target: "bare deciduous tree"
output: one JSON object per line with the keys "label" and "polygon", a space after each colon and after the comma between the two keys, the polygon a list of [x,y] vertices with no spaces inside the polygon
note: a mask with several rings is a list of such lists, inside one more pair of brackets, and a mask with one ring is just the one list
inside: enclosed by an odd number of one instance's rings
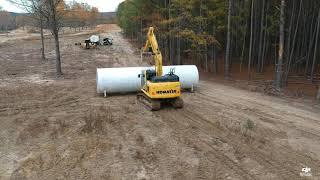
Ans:
{"label": "bare deciduous tree", "polygon": [[320,100],[320,85],[318,85],[318,90],[316,96],[316,98],[319,102]]}
{"label": "bare deciduous tree", "polygon": [[0,11],[0,31],[6,32],[8,36],[8,30],[11,23],[10,17],[11,18],[10,14],[6,11]]}
{"label": "bare deciduous tree", "polygon": [[313,81],[314,75],[315,63],[317,59],[317,53],[319,33],[320,27],[320,8],[319,10],[317,22],[316,33],[315,47],[313,61],[311,71],[311,81]]}
{"label": "bare deciduous tree", "polygon": [[250,29],[250,42],[249,53],[248,68],[248,76],[250,80],[251,77],[251,68],[252,56],[252,52],[253,36],[253,18],[254,14],[253,16],[254,10],[254,0],[251,0],[251,19],[250,24],[251,22]]}
{"label": "bare deciduous tree", "polygon": [[[56,77],[60,77],[62,75],[61,64],[61,60],[59,42],[59,30],[61,23],[60,24],[61,16],[62,11],[63,13],[64,7],[64,1],[62,0],[7,0],[10,2],[17,5],[34,14],[38,16],[40,20],[40,26],[44,24],[42,20],[47,23],[47,25],[51,32],[53,36],[55,41],[56,61]],[[42,36],[43,39],[43,33],[41,36]],[[44,48],[44,45],[41,47]]]}
{"label": "bare deciduous tree", "polygon": [[59,21],[61,17],[60,17],[58,9],[59,9],[59,5],[60,7],[62,2],[63,4],[63,0],[45,0],[41,1],[44,2],[39,6],[41,7],[40,11],[42,15],[46,18],[48,25],[49,28],[54,37],[55,41],[56,61],[56,77],[60,77],[62,75],[61,64],[60,48],[59,43],[59,33],[60,23]]}
{"label": "bare deciduous tree", "polygon": [[[41,14],[36,7],[40,6],[39,5],[40,0],[7,0],[10,2],[21,7],[27,11],[29,13],[33,15],[30,17],[36,20],[37,24],[40,28],[40,33],[42,45],[41,50],[42,59],[45,60],[46,58],[45,59],[44,38],[43,30],[44,28],[44,21],[41,15]],[[24,29],[25,21],[25,17],[23,17],[19,19],[21,25],[21,22]]]}
{"label": "bare deciduous tree", "polygon": [[280,13],[280,25],[279,38],[279,42],[278,61],[276,65],[276,73],[274,82],[274,86],[278,89],[280,89],[282,84],[282,68],[283,62],[284,44],[284,22],[285,24],[284,16],[285,0],[281,0]]}
{"label": "bare deciduous tree", "polygon": [[230,49],[231,33],[231,16],[232,6],[233,0],[229,0],[228,11],[228,23],[227,40],[226,50],[225,63],[225,78],[228,78],[229,77],[229,73],[230,57]]}

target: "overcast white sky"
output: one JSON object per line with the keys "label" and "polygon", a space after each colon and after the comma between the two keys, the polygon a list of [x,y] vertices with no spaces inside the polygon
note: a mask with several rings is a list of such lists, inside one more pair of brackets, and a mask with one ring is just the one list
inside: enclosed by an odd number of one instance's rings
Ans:
{"label": "overcast white sky", "polygon": [[[119,3],[120,3],[125,0],[76,0],[74,1],[81,2],[85,2],[92,6],[94,6],[98,8],[100,12],[111,12],[115,11]],[[12,12],[22,12],[24,11],[11,4],[5,0],[0,0],[0,5],[4,10]],[[66,0],[69,1],[73,1],[71,0]]]}

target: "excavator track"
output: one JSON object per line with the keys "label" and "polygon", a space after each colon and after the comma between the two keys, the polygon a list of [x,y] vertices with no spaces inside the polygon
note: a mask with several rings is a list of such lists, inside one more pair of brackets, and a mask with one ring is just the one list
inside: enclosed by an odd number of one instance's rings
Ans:
{"label": "excavator track", "polygon": [[157,111],[161,109],[161,101],[157,100],[151,99],[143,93],[139,93],[137,96],[137,100],[141,103],[148,109],[152,111]]}
{"label": "excavator track", "polygon": [[174,108],[183,108],[184,104],[183,98],[182,100],[179,96],[178,98],[173,99],[171,103]]}

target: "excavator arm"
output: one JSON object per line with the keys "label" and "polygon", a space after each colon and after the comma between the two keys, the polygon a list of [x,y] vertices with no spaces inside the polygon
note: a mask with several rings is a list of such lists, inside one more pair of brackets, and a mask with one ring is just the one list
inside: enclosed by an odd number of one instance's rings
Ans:
{"label": "excavator arm", "polygon": [[163,73],[162,66],[162,55],[160,50],[159,49],[158,44],[156,38],[156,36],[154,34],[154,28],[152,27],[150,27],[147,35],[147,40],[145,45],[143,49],[143,53],[150,52],[153,54],[155,62],[156,74],[156,76],[161,77]]}

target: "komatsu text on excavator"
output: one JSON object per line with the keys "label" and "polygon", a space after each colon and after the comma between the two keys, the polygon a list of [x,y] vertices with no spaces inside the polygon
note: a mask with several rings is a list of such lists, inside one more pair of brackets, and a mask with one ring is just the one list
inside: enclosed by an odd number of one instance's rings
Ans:
{"label": "komatsu text on excavator", "polygon": [[163,75],[162,66],[162,55],[159,49],[158,44],[156,38],[154,34],[154,28],[150,26],[147,36],[147,40],[145,45],[142,51],[145,54],[151,54],[155,62],[155,69],[143,70],[140,76],[143,76],[142,81],[142,86],[141,93],[137,95],[138,100],[144,104],[148,109],[156,111],[156,110],[160,110],[162,105],[166,105],[170,104],[176,108],[183,108],[183,101],[180,97],[181,93],[181,84],[177,75],[175,75],[174,69],[171,69],[169,74]]}

